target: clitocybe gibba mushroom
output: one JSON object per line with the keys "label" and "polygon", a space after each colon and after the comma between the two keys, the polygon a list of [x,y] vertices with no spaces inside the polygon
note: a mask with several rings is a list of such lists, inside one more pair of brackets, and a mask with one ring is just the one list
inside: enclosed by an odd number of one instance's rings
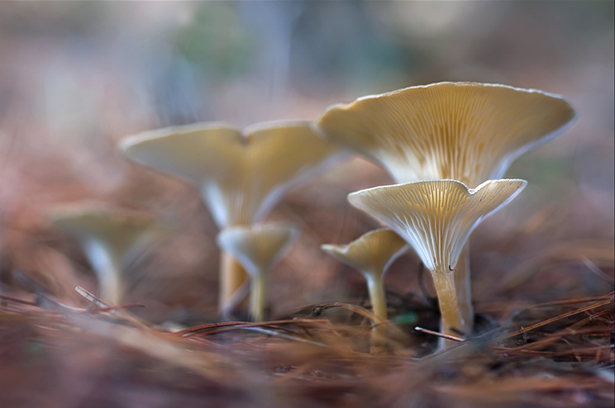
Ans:
{"label": "clitocybe gibba mushroom", "polygon": [[381,222],[404,238],[413,248],[431,273],[438,297],[442,318],[442,329],[444,333],[459,336],[459,333],[470,333],[472,325],[469,316],[465,316],[459,305],[454,272],[463,247],[474,228],[486,217],[512,200],[528,183],[523,180],[503,180],[487,181],[472,190],[462,183],[454,180],[436,180],[370,188],[349,194],[348,200],[354,206],[364,211]]}
{"label": "clitocybe gibba mushroom", "polygon": [[[310,122],[273,122],[250,126],[243,132],[226,124],[216,123],[205,123],[157,130],[128,137],[121,141],[118,147],[129,158],[137,162],[170,174],[186,178],[195,183],[214,219],[220,229],[240,225],[247,225],[261,221],[284,194],[339,157],[340,149],[333,144],[319,138],[310,126]],[[241,265],[223,251],[221,271],[220,309],[226,311],[233,294],[246,280]]]}
{"label": "clitocybe gibba mushroom", "polygon": [[326,110],[316,122],[316,126],[331,140],[346,146],[376,162],[386,169],[397,183],[439,179],[455,179],[473,188],[488,179],[501,179],[511,163],[522,153],[559,135],[575,118],[575,110],[563,97],[536,90],[521,89],[502,85],[465,82],[443,82],[424,86],[411,87],[380,95],[362,97],[351,103],[334,105]]}
{"label": "clitocybe gibba mushroom", "polygon": [[371,303],[374,313],[383,319],[387,320],[387,305],[383,281],[386,272],[391,264],[408,249],[408,245],[398,234],[387,228],[381,228],[367,233],[346,245],[322,245],[321,249],[340,261],[357,269],[366,278]]}
{"label": "clitocybe gibba mushroom", "polygon": [[[443,82],[428,85],[411,87],[379,95],[362,97],[348,104],[338,104],[328,108],[316,122],[316,126],[331,140],[350,148],[384,167],[397,183],[444,179],[458,180],[470,187],[475,187],[486,180],[502,178],[510,165],[521,154],[560,135],[573,121],[576,111],[563,97],[536,90],[515,88],[503,85],[466,82]],[[466,309],[466,314],[472,315],[469,260],[467,245],[456,271],[457,285],[460,291],[460,307]]]}
{"label": "clitocybe gibba mushroom", "polygon": [[217,241],[219,246],[239,260],[251,277],[250,315],[254,321],[263,321],[265,312],[267,293],[267,278],[268,272],[290,247],[298,236],[299,232],[293,225],[278,224],[256,224],[258,225],[229,227],[223,230],[218,234]]}
{"label": "clitocybe gibba mushroom", "polygon": [[53,225],[75,236],[78,240],[97,277],[99,288],[99,295],[104,301],[115,305],[121,303],[126,291],[124,274],[146,251],[162,233],[164,227],[156,219],[144,213],[133,211],[117,211],[100,204],[82,203],[61,207],[51,212],[50,217]]}

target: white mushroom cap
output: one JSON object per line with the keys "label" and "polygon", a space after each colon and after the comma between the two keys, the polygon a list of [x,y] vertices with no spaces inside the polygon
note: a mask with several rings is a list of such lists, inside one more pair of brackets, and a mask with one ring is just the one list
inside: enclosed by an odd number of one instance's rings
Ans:
{"label": "white mushroom cap", "polygon": [[[129,210],[117,210],[101,203],[84,202],[64,205],[53,210],[50,214],[51,224],[77,237],[85,248],[88,255],[98,252],[89,248],[101,246],[114,254],[123,267],[127,267],[143,254],[144,249],[155,240],[163,230],[162,224],[150,215],[142,212]],[[96,266],[96,255],[89,259]]]}
{"label": "white mushroom cap", "polygon": [[384,167],[398,183],[426,180],[443,179],[459,180],[473,187],[489,179],[500,179],[514,160],[524,152],[557,136],[573,122],[575,111],[563,97],[536,90],[515,88],[502,85],[465,82],[444,82],[423,86],[411,87],[380,95],[362,97],[351,103],[333,105],[316,121],[316,125],[330,139],[356,151]]}
{"label": "white mushroom cap", "polygon": [[220,228],[236,225],[248,224],[262,220],[285,192],[302,182],[316,170],[333,161],[341,150],[331,143],[323,140],[311,129],[311,122],[273,122],[250,126],[243,132],[226,124],[216,123],[206,123],[164,129],[148,132],[125,138],[118,146],[127,157],[137,162],[171,174],[187,178],[196,183],[215,221]]}
{"label": "white mushroom cap", "polygon": [[461,251],[470,234],[483,219],[512,200],[528,183],[523,180],[503,180],[487,181],[472,190],[462,183],[454,180],[442,180],[418,182],[372,188],[349,194],[348,199],[352,205],[364,211],[381,222],[404,238],[415,250],[427,268],[432,271],[445,272],[454,270]]}
{"label": "white mushroom cap", "polygon": [[396,233],[387,228],[380,228],[364,234],[357,239],[346,245],[337,245],[329,244],[320,246],[322,250],[328,253],[340,261],[355,268],[360,271],[370,273],[385,273],[390,265],[392,263],[408,249],[407,242]]}
{"label": "white mushroom cap", "polygon": [[217,239],[218,245],[225,251],[231,254],[240,261],[250,275],[255,276],[262,272],[271,268],[284,254],[292,245],[299,235],[299,231],[296,227],[286,224],[259,224],[248,226],[240,226],[230,227],[223,230],[218,234]]}

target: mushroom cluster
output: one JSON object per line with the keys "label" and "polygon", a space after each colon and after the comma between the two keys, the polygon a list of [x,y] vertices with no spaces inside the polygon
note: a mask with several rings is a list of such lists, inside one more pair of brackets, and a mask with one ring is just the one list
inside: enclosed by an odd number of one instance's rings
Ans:
{"label": "mushroom cluster", "polygon": [[351,103],[335,105],[326,110],[316,122],[316,126],[331,140],[350,148],[385,168],[398,185],[364,190],[349,195],[350,202],[398,233],[412,246],[432,274],[442,313],[442,329],[446,334],[468,335],[472,334],[473,315],[469,261],[467,241],[470,233],[485,217],[507,203],[524,188],[525,180],[499,180],[511,164],[519,155],[555,137],[571,124],[576,112],[564,98],[543,92],[500,85],[463,82],[458,83],[444,82],[425,86],[412,87],[380,95],[360,98]]}
{"label": "mushroom cluster", "polygon": [[[474,317],[472,304],[468,246],[469,235],[488,216],[507,204],[523,190],[528,182],[517,179],[501,179],[513,161],[523,153],[557,136],[574,121],[575,111],[563,97],[539,91],[492,84],[444,82],[425,86],[412,87],[329,107],[315,122],[274,122],[254,125],[242,131],[224,123],[205,123],[151,131],[125,138],[117,145],[122,154],[132,161],[187,180],[197,188],[220,231],[216,240],[222,252],[219,307],[223,317],[237,304],[249,277],[251,282],[250,315],[255,322],[266,319],[268,272],[299,235],[298,229],[292,225],[263,223],[267,215],[285,193],[341,157],[349,149],[385,167],[396,184],[370,188],[352,193],[347,197],[350,203],[376,219],[386,227],[369,232],[347,245],[322,245],[322,250],[362,273],[366,280],[373,313],[383,322],[388,318],[384,276],[390,265],[411,247],[431,273],[440,308],[442,333],[456,336],[472,336]],[[53,218],[56,225],[81,237],[85,251],[98,275],[101,297],[113,304],[120,302],[125,292],[120,271],[133,254],[161,230],[153,220],[138,222],[115,218],[106,213],[65,210],[56,213]]]}
{"label": "mushroom cluster", "polygon": [[[207,123],[162,129],[127,137],[120,142],[119,149],[128,158],[138,163],[191,181],[200,192],[204,202],[221,230],[232,227],[253,225],[263,220],[272,208],[284,194],[340,158],[343,152],[336,145],[318,137],[309,122],[272,122],[253,125],[242,131],[223,123]],[[219,309],[225,316],[233,306],[234,295],[248,278],[243,266],[227,245],[223,245],[220,276]]]}
{"label": "mushroom cluster", "polygon": [[437,293],[442,317],[442,329],[445,334],[471,334],[472,322],[460,305],[454,274],[462,249],[472,231],[486,217],[513,199],[526,185],[525,180],[504,180],[488,181],[472,190],[457,180],[434,180],[371,188],[350,194],[348,198],[351,204],[371,215],[403,237],[414,249],[431,273]]}

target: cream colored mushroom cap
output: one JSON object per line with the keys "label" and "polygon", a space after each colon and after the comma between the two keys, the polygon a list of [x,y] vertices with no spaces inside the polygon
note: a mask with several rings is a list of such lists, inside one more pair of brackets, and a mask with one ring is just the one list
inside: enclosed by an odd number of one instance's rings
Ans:
{"label": "cream colored mushroom cap", "polygon": [[62,205],[51,211],[49,215],[52,225],[75,236],[86,246],[94,242],[114,252],[125,267],[142,254],[146,246],[152,243],[164,231],[165,226],[151,215],[140,211],[114,209],[105,204],[92,202],[82,202],[78,203]]}
{"label": "cream colored mushroom cap", "polygon": [[333,144],[320,138],[311,127],[311,122],[296,122],[282,121],[253,125],[243,132],[231,126],[221,123],[204,123],[187,126],[162,129],[127,137],[119,143],[118,148],[130,159],[163,172],[189,179],[197,185],[214,219],[220,228],[228,226],[253,223],[262,220],[283,194],[303,181],[319,169],[334,161],[341,150]]}
{"label": "cream colored mushroom cap", "polygon": [[387,228],[381,228],[366,233],[357,239],[346,245],[336,245],[330,244],[322,245],[321,249],[345,264],[349,265],[361,271],[371,273],[371,272],[382,273],[386,272],[391,263],[404,253],[408,248],[406,241],[393,231]]}
{"label": "cream colored mushroom cap", "polygon": [[525,180],[512,179],[504,180],[487,181],[471,190],[464,184],[455,180],[441,180],[418,182],[372,188],[349,194],[348,199],[352,205],[366,212],[403,237],[414,249],[429,270],[439,272],[453,271],[456,266],[460,253],[470,234],[482,220],[509,202],[524,189],[527,183]]}
{"label": "cream colored mushroom cap", "polygon": [[228,227],[220,232],[217,237],[217,242],[220,247],[231,254],[240,261],[249,273],[253,276],[272,267],[284,254],[291,246],[298,237],[300,231],[295,227],[288,224],[255,224],[257,225]]}
{"label": "cream colored mushroom cap", "polygon": [[316,126],[331,140],[346,146],[383,166],[398,183],[426,180],[445,179],[460,180],[472,188],[489,179],[501,179],[513,160],[526,151],[557,136],[573,122],[575,111],[563,97],[536,90],[515,88],[503,85],[466,82],[443,82],[424,86],[411,87],[379,95],[362,97],[351,103],[334,105],[326,110],[316,122]]}

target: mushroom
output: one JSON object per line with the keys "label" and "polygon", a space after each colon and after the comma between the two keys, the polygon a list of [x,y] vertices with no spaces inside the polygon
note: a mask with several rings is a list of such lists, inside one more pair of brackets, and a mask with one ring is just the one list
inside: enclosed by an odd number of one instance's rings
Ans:
{"label": "mushroom", "polygon": [[218,245],[224,250],[231,254],[240,262],[251,277],[250,314],[253,320],[257,322],[264,320],[266,301],[267,278],[268,272],[290,247],[298,236],[299,230],[292,225],[282,224],[256,224],[258,225],[228,227],[220,232],[217,237]]}
{"label": "mushroom", "polygon": [[[283,121],[253,125],[242,131],[222,123],[204,123],[187,126],[169,128],[147,132],[122,139],[118,146],[125,156],[138,163],[152,167],[166,173],[186,178],[197,186],[205,203],[219,228],[223,229],[232,226],[252,224],[262,220],[285,193],[339,158],[341,150],[333,144],[319,138],[310,126],[310,122],[294,122]],[[227,310],[234,292],[242,285],[246,277],[241,265],[224,251],[221,262],[220,297],[220,310]]]}
{"label": "mushroom", "polygon": [[107,206],[95,203],[80,203],[57,208],[50,213],[50,217],[52,225],[69,233],[77,238],[97,277],[99,286],[100,298],[111,304],[119,304],[123,299],[126,291],[124,274],[149,248],[160,235],[163,230],[162,224],[152,217],[141,212],[125,210],[121,211],[113,210]]}
{"label": "mushroom", "polygon": [[329,139],[352,149],[384,167],[397,183],[436,179],[456,179],[472,187],[490,179],[500,179],[514,160],[528,150],[552,139],[564,131],[575,117],[575,110],[563,97],[536,90],[515,88],[503,85],[462,82],[444,82],[423,86],[411,87],[380,95],[362,97],[349,104],[337,104],[327,109],[315,123]]}
{"label": "mushroom", "polygon": [[[331,140],[354,150],[385,168],[397,183],[442,179],[455,179],[473,188],[488,179],[500,179],[514,160],[523,153],[556,137],[572,124],[576,111],[563,97],[537,90],[516,88],[503,85],[466,82],[444,82],[427,85],[411,87],[379,95],[362,97],[348,104],[337,104],[327,109],[314,124]],[[462,254],[456,273],[461,305],[472,316],[469,258],[467,245]]]}
{"label": "mushroom", "polygon": [[417,182],[371,188],[349,194],[348,199],[351,204],[372,216],[404,238],[413,248],[430,271],[438,297],[442,318],[442,329],[445,334],[470,334],[472,327],[471,316],[465,315],[459,304],[454,272],[462,249],[472,231],[479,225],[482,220],[509,202],[524,189],[527,182],[523,180],[504,180],[486,181],[474,189],[469,189],[464,183],[454,180],[441,180]]}
{"label": "mushroom", "polygon": [[383,319],[387,320],[387,305],[383,281],[386,272],[391,264],[408,249],[408,244],[397,234],[388,228],[381,228],[368,232],[345,246],[335,245],[322,245],[321,249],[340,261],[357,269],[366,278],[371,303],[374,313]]}

